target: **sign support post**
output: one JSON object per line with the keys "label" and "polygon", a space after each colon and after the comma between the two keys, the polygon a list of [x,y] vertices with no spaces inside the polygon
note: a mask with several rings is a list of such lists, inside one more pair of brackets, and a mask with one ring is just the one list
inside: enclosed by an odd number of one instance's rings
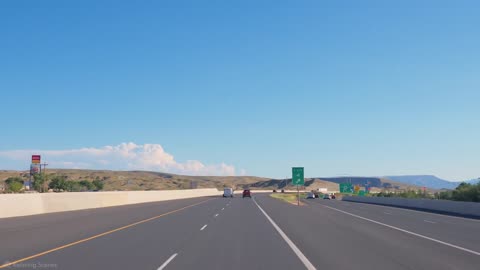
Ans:
{"label": "sign support post", "polygon": [[297,206],[299,206],[299,187],[297,184]]}
{"label": "sign support post", "polygon": [[34,175],[38,173],[41,173],[41,156],[39,155],[32,155],[32,158],[30,168],[30,177],[28,183],[25,184],[25,189],[29,190],[29,189],[33,188],[32,183],[34,180]]}
{"label": "sign support post", "polygon": [[293,167],[292,170],[292,184],[297,186],[297,206],[301,205],[299,203],[300,198],[299,197],[299,186],[302,185],[303,187],[304,183],[304,168],[302,167]]}

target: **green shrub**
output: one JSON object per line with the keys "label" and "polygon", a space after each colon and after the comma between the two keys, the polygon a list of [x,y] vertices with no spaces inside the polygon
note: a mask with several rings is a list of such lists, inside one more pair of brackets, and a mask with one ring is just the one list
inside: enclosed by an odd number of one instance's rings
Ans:
{"label": "green shrub", "polygon": [[68,185],[67,184],[66,177],[60,176],[56,176],[50,181],[49,186],[49,188],[54,190],[57,191],[63,190],[67,190]]}
{"label": "green shrub", "polygon": [[23,187],[24,185],[23,181],[13,181],[8,184],[8,191],[16,193],[20,191]]}
{"label": "green shrub", "polygon": [[102,181],[95,179],[97,180],[95,180],[91,183],[95,186],[96,190],[102,190],[104,187],[104,183]]}
{"label": "green shrub", "polygon": [[85,191],[85,188],[80,185],[79,182],[71,181],[66,181],[66,189],[64,190],[71,192],[76,192]]}
{"label": "green shrub", "polygon": [[33,187],[36,191],[40,192],[44,192],[48,191],[48,180],[49,176],[45,174],[35,174],[34,177]]}
{"label": "green shrub", "polygon": [[82,186],[84,189],[89,190],[93,190],[95,189],[95,185],[91,182],[86,180],[82,180],[78,182],[80,186]]}
{"label": "green shrub", "polygon": [[480,183],[475,184],[461,183],[451,194],[451,199],[457,201],[465,201],[476,202],[480,202]]}

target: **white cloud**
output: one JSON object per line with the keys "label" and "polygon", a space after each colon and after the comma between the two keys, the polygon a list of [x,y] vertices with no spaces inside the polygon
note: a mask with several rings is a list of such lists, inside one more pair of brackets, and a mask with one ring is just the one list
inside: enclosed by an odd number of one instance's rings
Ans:
{"label": "white cloud", "polygon": [[140,145],[130,142],[121,144],[114,146],[106,146],[99,148],[86,148],[63,150],[20,150],[0,151],[0,157],[10,160],[21,161],[25,164],[29,164],[31,154],[38,154],[42,155],[42,161],[48,162],[50,168],[70,168],[93,169],[132,170],[148,170],[191,175],[235,175],[235,167],[224,163],[206,165],[199,161],[195,160],[189,160],[183,163],[177,162],[172,154],[165,152],[162,146],[158,144],[146,144]]}

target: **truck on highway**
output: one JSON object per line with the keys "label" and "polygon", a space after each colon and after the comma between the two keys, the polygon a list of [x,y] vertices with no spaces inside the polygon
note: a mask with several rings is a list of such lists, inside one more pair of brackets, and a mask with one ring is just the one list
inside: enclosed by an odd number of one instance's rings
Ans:
{"label": "truck on highway", "polygon": [[223,198],[224,197],[232,197],[233,199],[233,189],[231,188],[224,188]]}

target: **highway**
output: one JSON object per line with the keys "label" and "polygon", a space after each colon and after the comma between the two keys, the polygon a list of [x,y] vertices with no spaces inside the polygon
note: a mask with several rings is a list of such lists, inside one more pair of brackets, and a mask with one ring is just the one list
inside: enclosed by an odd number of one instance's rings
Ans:
{"label": "highway", "polygon": [[228,269],[469,269],[480,269],[480,221],[397,208],[349,202],[322,200],[303,200],[305,205],[299,207],[270,197],[266,194],[255,194],[253,199],[210,197],[141,204],[12,218],[0,219],[0,268],[17,269]]}

